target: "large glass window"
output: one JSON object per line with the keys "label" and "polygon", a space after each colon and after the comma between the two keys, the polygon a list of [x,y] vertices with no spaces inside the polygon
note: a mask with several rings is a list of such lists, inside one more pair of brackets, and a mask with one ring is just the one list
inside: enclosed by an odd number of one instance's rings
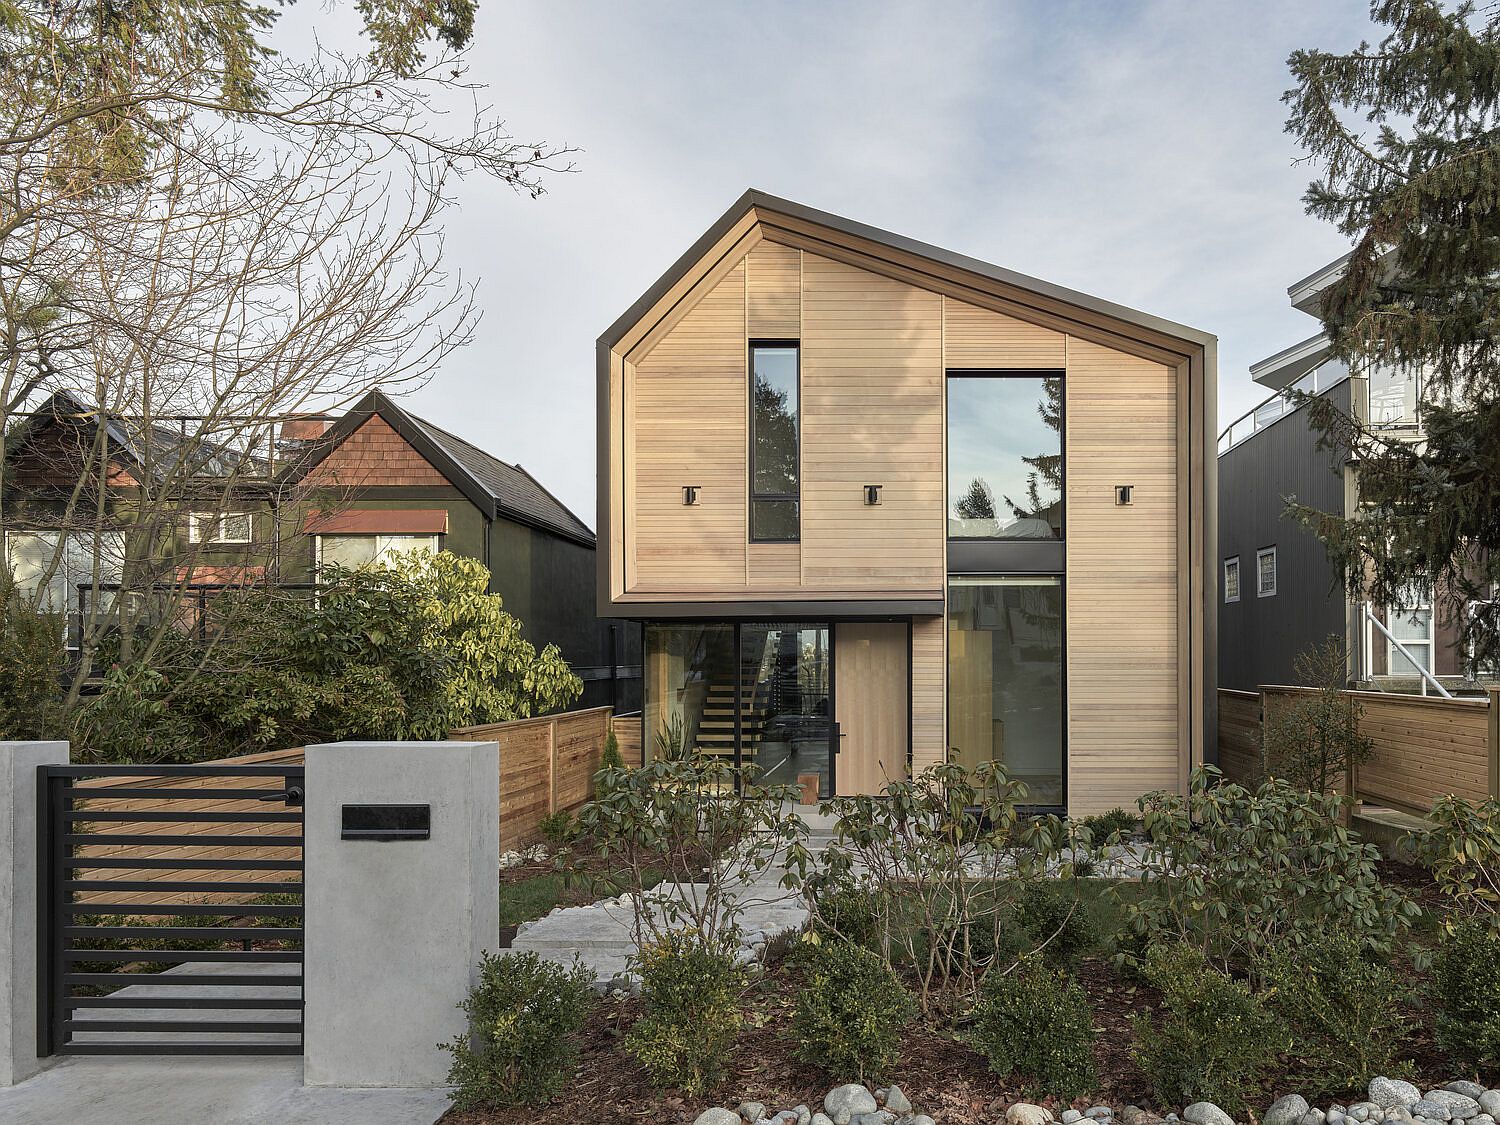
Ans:
{"label": "large glass window", "polygon": [[751,494],[750,537],[755,540],[796,541],[800,536],[798,346],[789,342],[751,344],[750,352],[751,382]]}
{"label": "large glass window", "polygon": [[[647,624],[645,631],[644,719],[647,760],[694,751],[757,767],[757,784],[796,784],[802,775],[818,775],[820,793],[829,793],[831,635],[826,624],[789,623],[695,624]],[[736,704],[738,700],[738,735],[736,739]]]}
{"label": "large glass window", "polygon": [[[78,586],[88,584],[117,585],[123,581],[124,537],[121,532],[69,533],[39,531],[10,531],[5,535],[6,560],[18,593],[40,612],[71,612],[77,609]],[[100,591],[95,603],[107,609],[113,602],[113,592]]]}
{"label": "large glass window", "polygon": [[1377,427],[1403,427],[1416,425],[1419,388],[1417,369],[1409,366],[1397,367],[1372,365],[1368,374],[1368,386],[1370,423]]}
{"label": "large glass window", "polygon": [[970,769],[987,760],[1003,763],[1011,776],[1027,783],[1033,805],[1060,807],[1064,804],[1063,591],[1059,577],[950,577],[948,612],[949,743],[959,761]]}
{"label": "large glass window", "polygon": [[1064,530],[1062,433],[1063,417],[1063,377],[951,372],[947,380],[948,408],[948,536],[955,538],[1006,539],[1061,538]]}

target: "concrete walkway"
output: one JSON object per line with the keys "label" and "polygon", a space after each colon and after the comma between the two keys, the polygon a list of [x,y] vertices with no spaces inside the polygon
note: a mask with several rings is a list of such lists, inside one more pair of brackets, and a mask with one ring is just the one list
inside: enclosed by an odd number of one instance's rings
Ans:
{"label": "concrete walkway", "polygon": [[302,1060],[296,1056],[212,1057],[69,1056],[26,1082],[0,1090],[0,1123],[7,1125],[281,1125],[433,1125],[447,1110],[451,1101],[444,1091],[391,1089],[361,1090],[302,1087]]}

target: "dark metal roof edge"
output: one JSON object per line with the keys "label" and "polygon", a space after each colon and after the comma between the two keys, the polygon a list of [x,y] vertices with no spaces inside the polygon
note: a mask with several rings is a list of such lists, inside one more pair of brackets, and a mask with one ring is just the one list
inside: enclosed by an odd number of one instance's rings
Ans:
{"label": "dark metal roof edge", "polygon": [[752,209],[763,208],[950,266],[989,280],[1036,293],[1111,319],[1202,347],[1218,339],[1213,334],[920,241],[826,212],[752,188],[748,190],[619,318],[601,335],[600,341],[613,347],[670,288],[677,283],[730,228]]}
{"label": "dark metal roof edge", "polygon": [[661,619],[710,619],[769,620],[781,618],[824,619],[838,620],[848,618],[942,616],[945,611],[944,599],[928,598],[835,600],[831,599],[732,600],[708,602],[663,600],[658,602],[610,602],[600,606],[600,617],[644,620]]}

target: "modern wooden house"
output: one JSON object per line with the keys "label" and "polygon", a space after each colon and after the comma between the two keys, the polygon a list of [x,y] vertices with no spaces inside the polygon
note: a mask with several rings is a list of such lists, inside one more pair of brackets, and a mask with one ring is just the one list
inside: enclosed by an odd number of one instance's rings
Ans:
{"label": "modern wooden house", "polygon": [[755,762],[768,778],[841,794],[865,793],[953,754],[966,763],[995,758],[1030,784],[1035,804],[1082,814],[1129,804],[1149,789],[1180,789],[1214,735],[1214,533],[1215,337],[1170,322],[751,190],[598,340],[599,615],[644,621],[645,735]]}

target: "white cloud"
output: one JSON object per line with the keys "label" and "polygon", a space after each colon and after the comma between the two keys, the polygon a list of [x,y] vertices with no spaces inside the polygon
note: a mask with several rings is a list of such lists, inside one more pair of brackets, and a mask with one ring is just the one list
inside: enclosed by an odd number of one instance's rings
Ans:
{"label": "white cloud", "polygon": [[[766,190],[1208,330],[1220,336],[1220,415],[1226,422],[1265,395],[1245,374],[1249,364],[1316,331],[1315,322],[1287,307],[1284,287],[1342,251],[1336,233],[1304,216],[1299,197],[1310,175],[1282,130],[1286,56],[1297,46],[1348,46],[1369,33],[1365,4],[1091,3],[605,4],[551,1],[481,7],[471,63],[518,135],[581,145],[577,174],[555,178],[540,202],[470,178],[449,221],[448,253],[466,277],[478,276],[485,315],[475,342],[412,400],[415,409],[534,473],[591,524],[594,516],[593,340],[748,186]],[[299,5],[280,31],[287,46],[346,14]]]}

